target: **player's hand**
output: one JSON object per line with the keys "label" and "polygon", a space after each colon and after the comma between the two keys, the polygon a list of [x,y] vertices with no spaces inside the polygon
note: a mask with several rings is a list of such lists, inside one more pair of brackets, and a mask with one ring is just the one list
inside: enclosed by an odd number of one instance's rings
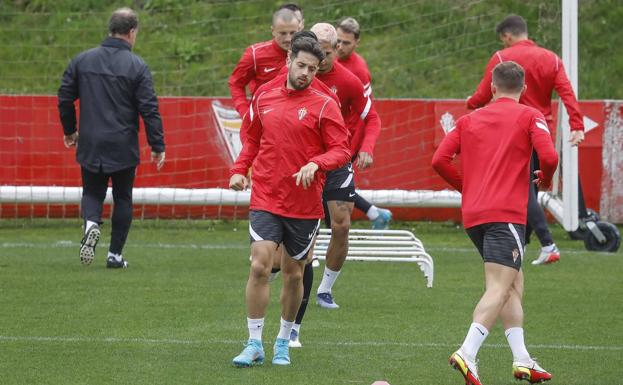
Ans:
{"label": "player's hand", "polygon": [[65,147],[68,148],[72,147],[77,145],[79,135],[78,132],[76,132],[70,135],[65,135],[63,139]]}
{"label": "player's hand", "polygon": [[359,169],[362,170],[372,166],[373,162],[373,159],[371,155],[366,152],[359,152],[356,160],[356,164]]}
{"label": "player's hand", "polygon": [[570,133],[570,137],[569,142],[570,142],[572,146],[576,146],[584,140],[585,134],[584,136],[584,131],[580,130],[572,130]]}
{"label": "player's hand", "polygon": [[159,153],[151,151],[151,161],[156,163],[157,171],[161,171],[160,170],[163,166],[165,162],[165,152],[161,152]]}
{"label": "player's hand", "polygon": [[310,186],[313,181],[315,173],[319,168],[317,164],[313,162],[310,162],[304,166],[296,173],[291,176],[296,177],[296,185],[298,186],[302,183],[304,189],[306,189]]}
{"label": "player's hand", "polygon": [[534,174],[536,177],[533,181],[539,189],[544,190],[548,190],[551,186],[551,179],[549,182],[547,181],[543,178],[543,174],[541,170],[536,170],[535,169]]}
{"label": "player's hand", "polygon": [[243,175],[239,174],[235,174],[230,177],[229,187],[232,189],[236,191],[241,191],[245,190],[248,186],[248,182],[247,178]]}

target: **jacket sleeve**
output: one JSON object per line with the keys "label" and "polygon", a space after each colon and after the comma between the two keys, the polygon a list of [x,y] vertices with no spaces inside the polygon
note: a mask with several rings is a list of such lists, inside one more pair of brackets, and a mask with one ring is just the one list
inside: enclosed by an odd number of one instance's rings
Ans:
{"label": "jacket sleeve", "polygon": [[79,97],[79,88],[76,65],[76,59],[73,59],[64,72],[58,92],[58,107],[61,123],[63,127],[64,135],[71,135],[77,131],[77,125],[76,112],[74,103]]}
{"label": "jacket sleeve", "polygon": [[[359,151],[368,153],[372,156],[376,142],[380,134],[381,128],[381,121],[379,116],[375,109],[373,103],[370,107],[370,110],[364,120],[364,135],[362,143]],[[367,99],[371,101],[370,97]]]}
{"label": "jacket sleeve", "polygon": [[242,149],[230,171],[230,176],[236,174],[247,175],[249,169],[252,165],[254,160],[258,153],[263,130],[259,116],[258,101],[254,100],[249,109],[248,118],[248,125],[245,131],[244,140],[242,140]]}
{"label": "jacket sleeve", "polygon": [[316,163],[321,171],[328,171],[336,169],[348,163],[351,157],[351,153],[348,146],[348,133],[346,128],[340,111],[335,102],[331,99],[326,102],[325,107],[321,112],[319,119],[322,140],[327,151],[308,160]]}
{"label": "jacket sleeve", "polygon": [[462,188],[463,179],[459,171],[452,163],[453,160],[456,154],[460,153],[460,127],[464,120],[460,119],[454,130],[451,131],[446,135],[433,155],[432,164],[433,169],[447,182],[458,191],[461,192]]}
{"label": "jacket sleeve", "polygon": [[544,116],[539,112],[535,112],[532,116],[529,125],[529,131],[531,143],[539,158],[539,166],[545,180],[549,184],[552,179],[558,163],[558,156],[553,143],[547,123]]}
{"label": "jacket sleeve", "polygon": [[158,107],[158,101],[154,90],[152,76],[146,64],[138,76],[135,94],[139,112],[145,124],[147,140],[153,152],[161,153],[165,151],[164,137],[162,120]]}
{"label": "jacket sleeve", "polygon": [[554,87],[559,96],[560,96],[569,116],[569,123],[571,130],[584,130],[583,117],[580,111],[578,102],[565,70],[563,64],[557,56],[558,68],[554,83]]}
{"label": "jacket sleeve", "polygon": [[498,51],[491,58],[488,63],[486,67],[484,72],[483,77],[477,88],[475,92],[472,96],[468,98],[467,103],[467,109],[474,109],[482,107],[486,105],[492,98],[491,88],[492,74],[494,67],[502,61]]}
{"label": "jacket sleeve", "polygon": [[240,60],[234,69],[228,81],[230,91],[235,108],[238,112],[241,118],[248,112],[250,104],[248,100],[247,100],[246,87],[253,78],[255,78],[255,68],[252,50],[249,46],[244,52]]}

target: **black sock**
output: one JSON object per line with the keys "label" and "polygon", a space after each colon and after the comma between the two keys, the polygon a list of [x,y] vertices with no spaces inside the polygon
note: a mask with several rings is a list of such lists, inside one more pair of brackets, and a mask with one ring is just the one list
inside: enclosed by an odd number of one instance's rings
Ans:
{"label": "black sock", "polygon": [[281,270],[278,266],[277,268],[273,267],[271,270],[272,275],[273,274],[279,272]]}
{"label": "black sock", "polygon": [[305,314],[310,295],[313,283],[313,267],[311,263],[305,265],[303,278],[303,282],[304,288],[303,298],[296,317],[295,323],[300,325],[301,324]]}

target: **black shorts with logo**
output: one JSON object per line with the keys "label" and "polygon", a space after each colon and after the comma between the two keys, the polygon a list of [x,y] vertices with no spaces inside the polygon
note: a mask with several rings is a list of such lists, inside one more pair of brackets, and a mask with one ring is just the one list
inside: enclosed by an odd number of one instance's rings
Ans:
{"label": "black shorts with logo", "polygon": [[348,163],[348,164],[338,169],[330,171],[326,174],[326,180],[323,192],[323,201],[339,201],[354,202],[355,191],[354,178],[352,163]]}
{"label": "black shorts with logo", "polygon": [[509,223],[495,222],[477,225],[466,229],[466,232],[477,248],[485,262],[490,262],[499,264],[513,268],[517,270],[521,268],[524,250],[525,232],[525,225]]}
{"label": "black shorts with logo", "polygon": [[311,247],[320,224],[320,219],[303,219],[289,218],[276,215],[266,211],[251,210],[249,214],[249,230],[251,242],[265,240],[272,241],[278,244],[282,243],[291,257],[296,260],[300,260],[305,258],[308,251]]}

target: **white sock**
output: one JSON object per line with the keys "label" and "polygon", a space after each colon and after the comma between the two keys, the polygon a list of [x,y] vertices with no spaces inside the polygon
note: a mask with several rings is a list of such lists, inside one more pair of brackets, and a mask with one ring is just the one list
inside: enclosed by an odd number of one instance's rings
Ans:
{"label": "white sock", "polygon": [[280,329],[277,338],[283,339],[287,339],[289,340],[292,328],[293,328],[294,322],[295,321],[287,321],[282,318],[281,317],[280,325]]}
{"label": "white sock", "polygon": [[489,333],[485,326],[475,322],[471,324],[465,339],[460,349],[467,356],[466,358],[471,361],[475,361],[478,352],[481,346]]}
{"label": "white sock", "polygon": [[85,229],[84,228],[85,233],[86,235],[86,233],[91,226],[96,225],[97,225],[97,223],[92,221],[87,220],[86,222]]}
{"label": "white sock", "polygon": [[264,323],[264,318],[256,319],[247,318],[247,322],[249,331],[249,339],[253,339],[261,341],[262,339],[262,334]]}
{"label": "white sock", "polygon": [[297,324],[295,323],[292,328],[294,330],[299,334],[301,326],[301,324]]}
{"label": "white sock", "polygon": [[325,268],[322,280],[317,290],[317,293],[331,293],[334,284],[340,273],[340,271],[333,271],[325,266]]}
{"label": "white sock", "polygon": [[122,254],[116,254],[109,251],[108,254],[108,258],[113,258],[118,262],[120,262],[122,259]]}
{"label": "white sock", "polygon": [[524,332],[523,328],[519,327],[513,327],[506,330],[505,334],[510,347],[513,354],[513,358],[514,362],[530,363],[531,359],[529,354],[526,348],[524,338]]}
{"label": "white sock", "polygon": [[377,207],[373,205],[372,205],[366,214],[370,220],[374,220],[379,216],[379,212]]}
{"label": "white sock", "polygon": [[542,247],[542,251],[550,253],[551,252],[553,252],[556,247],[557,246],[553,243],[550,245]]}

